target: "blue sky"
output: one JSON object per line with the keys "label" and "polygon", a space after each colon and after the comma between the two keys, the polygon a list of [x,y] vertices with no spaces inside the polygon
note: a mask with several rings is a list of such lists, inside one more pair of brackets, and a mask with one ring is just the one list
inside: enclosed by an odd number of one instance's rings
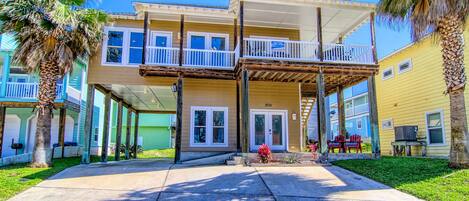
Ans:
{"label": "blue sky", "polygon": [[[104,10],[108,12],[133,13],[132,2],[136,1],[141,2],[154,2],[171,4],[194,5],[214,7],[227,7],[229,0],[92,0],[88,4],[92,7]],[[409,28],[404,25],[399,30],[391,29],[384,23],[377,20],[376,25],[377,48],[379,59],[403,47],[411,42]],[[356,44],[370,44],[370,38],[369,23],[363,26],[347,38],[345,43]],[[366,2],[377,3],[379,0],[354,0],[360,2]]]}

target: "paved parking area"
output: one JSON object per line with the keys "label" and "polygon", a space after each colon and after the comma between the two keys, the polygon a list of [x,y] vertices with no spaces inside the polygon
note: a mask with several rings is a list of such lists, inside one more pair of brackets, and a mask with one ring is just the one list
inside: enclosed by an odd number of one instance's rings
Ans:
{"label": "paved parking area", "polygon": [[180,201],[207,200],[303,200],[417,200],[416,198],[371,180],[334,166],[290,167],[260,167],[222,166],[199,166],[193,167],[181,165],[174,165],[164,161],[151,161],[138,160],[130,161],[113,162],[106,164],[81,165],[70,168],[31,188],[11,199],[21,201],[46,200],[50,201],[101,200],[176,200]]}

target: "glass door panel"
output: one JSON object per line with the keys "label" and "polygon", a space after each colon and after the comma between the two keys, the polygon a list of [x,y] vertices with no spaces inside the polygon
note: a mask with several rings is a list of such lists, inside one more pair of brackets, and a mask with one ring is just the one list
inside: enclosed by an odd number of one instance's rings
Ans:
{"label": "glass door panel", "polygon": [[283,145],[283,119],[282,115],[273,115],[271,116],[272,130],[271,129],[272,136],[272,145]]}
{"label": "glass door panel", "polygon": [[254,124],[255,129],[254,136],[255,134],[254,144],[255,146],[259,146],[265,143],[266,143],[266,123],[265,125],[266,119],[266,115],[262,114],[255,114],[254,116],[255,126]]}
{"label": "glass door panel", "polygon": [[[205,61],[205,56],[203,51],[189,51],[186,57],[186,63],[190,65],[204,65]],[[190,38],[190,49],[203,50],[207,49],[206,48],[205,36],[193,35],[191,35]]]}
{"label": "glass door panel", "polygon": [[[225,65],[226,57],[225,59],[225,54],[220,52],[215,52],[210,54],[210,62],[211,66],[227,66]],[[221,51],[225,51],[226,49],[226,41],[225,37],[212,37],[211,40],[211,48],[212,50]]]}

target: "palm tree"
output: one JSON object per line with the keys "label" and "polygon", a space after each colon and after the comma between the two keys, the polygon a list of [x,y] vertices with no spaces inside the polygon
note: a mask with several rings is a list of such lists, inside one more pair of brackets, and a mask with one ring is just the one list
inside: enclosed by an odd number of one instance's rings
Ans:
{"label": "palm tree", "polygon": [[439,40],[442,48],[443,64],[443,72],[446,85],[446,89],[445,93],[449,95],[450,103],[451,135],[451,145],[449,163],[450,167],[469,168],[469,138],[465,106],[464,93],[466,82],[466,78],[464,64],[464,38],[463,34],[469,12],[469,0],[380,0],[377,7],[379,15],[392,26],[397,24],[410,22],[412,37],[415,42],[431,33]]}
{"label": "palm tree", "polygon": [[14,33],[18,46],[13,55],[13,62],[23,65],[30,72],[37,72],[40,77],[37,109],[38,113],[36,136],[36,140],[33,153],[32,167],[46,167],[51,165],[50,138],[52,113],[54,109],[54,103],[57,80],[72,70],[74,61],[80,57],[86,57],[94,54],[101,42],[103,34],[103,27],[107,19],[106,14],[97,10],[81,8],[85,0],[0,0],[0,19],[3,23],[0,29],[0,33]]}

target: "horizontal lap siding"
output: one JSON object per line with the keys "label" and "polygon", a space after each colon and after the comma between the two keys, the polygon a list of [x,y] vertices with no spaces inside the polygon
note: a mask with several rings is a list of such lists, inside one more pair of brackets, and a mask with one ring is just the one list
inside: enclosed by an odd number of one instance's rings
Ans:
{"label": "horizontal lap siding", "polygon": [[[299,85],[295,83],[287,83],[265,82],[258,82],[252,81],[249,83],[250,103],[250,109],[269,109],[288,110],[288,145],[289,151],[300,151],[300,116],[300,102]],[[296,114],[297,118],[296,120],[292,120],[292,113]]]}
{"label": "horizontal lap siding", "polygon": [[[182,151],[236,151],[236,85],[236,81],[230,80],[218,80],[196,79],[188,79],[184,79],[183,87],[183,117],[182,122],[183,126],[182,133]],[[190,147],[190,140],[191,106],[227,107],[228,107],[228,143],[229,147],[219,148],[201,147],[203,148]]]}
{"label": "horizontal lap siding", "polygon": [[[431,38],[428,38],[423,41],[408,48],[380,62],[380,73],[376,78],[376,83],[378,100],[379,125],[381,148],[384,155],[391,155],[391,142],[394,141],[394,129],[384,130],[381,125],[383,120],[392,118],[394,126],[409,125],[418,125],[419,129],[418,136],[423,137],[427,136],[425,113],[439,110],[443,110],[445,138],[446,145],[442,146],[429,146],[427,154],[430,156],[448,156],[450,147],[451,138],[450,115],[449,96],[442,94],[445,90],[445,83],[443,77],[441,49],[439,45],[433,42]],[[401,74],[398,73],[398,64],[410,58],[413,65],[412,70]],[[382,80],[382,72],[390,66],[394,66],[394,77],[387,80]],[[469,51],[465,51],[466,67],[469,63]],[[465,95],[467,100],[469,100],[469,93],[466,89]],[[414,155],[416,152],[420,155],[420,150],[413,149]],[[469,111],[469,104],[466,102],[466,111]],[[466,32],[466,45],[468,38],[468,32]]]}

